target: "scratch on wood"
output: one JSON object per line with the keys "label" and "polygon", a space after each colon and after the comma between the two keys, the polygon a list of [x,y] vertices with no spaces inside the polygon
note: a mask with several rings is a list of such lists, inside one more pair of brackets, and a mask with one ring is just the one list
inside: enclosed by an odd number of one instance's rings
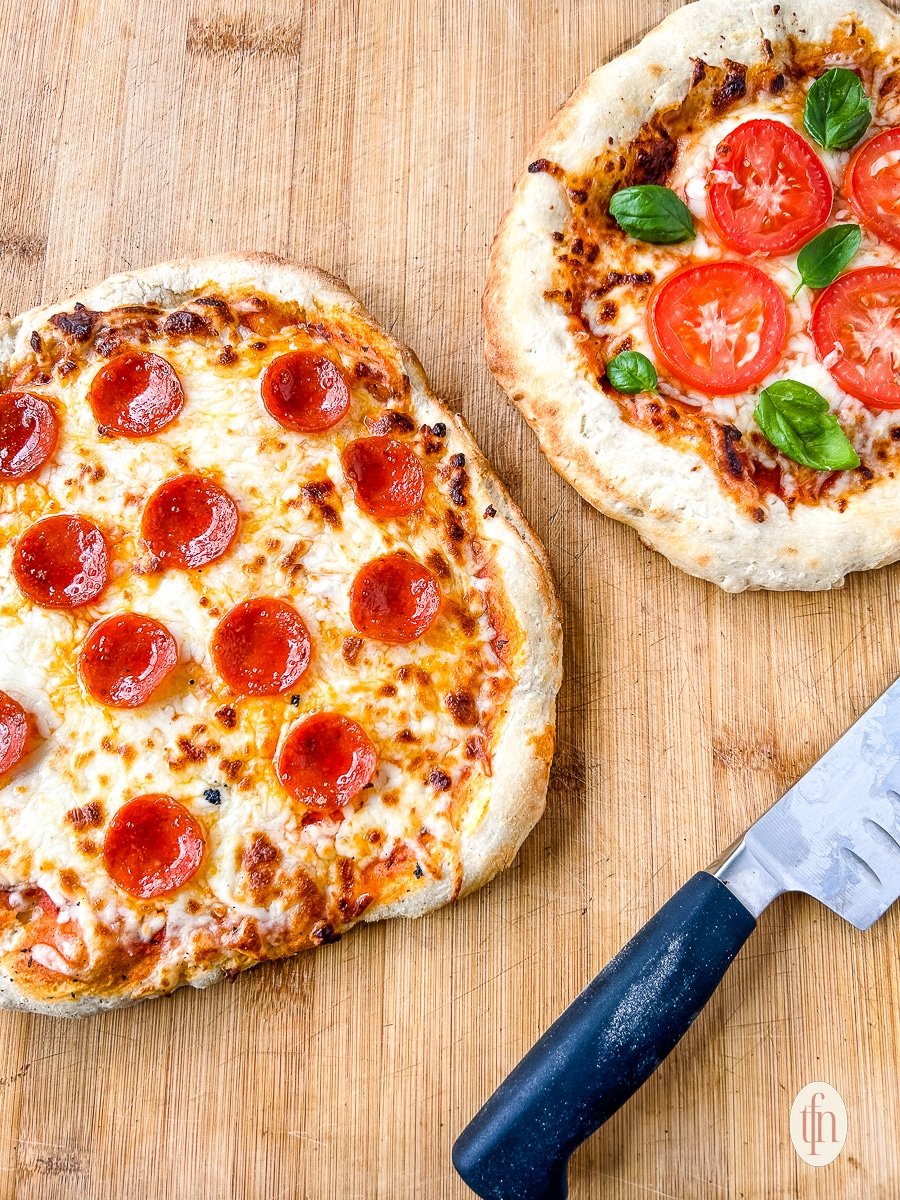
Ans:
{"label": "scratch on wood", "polygon": [[39,260],[45,256],[47,248],[47,238],[15,233],[0,234],[0,257],[13,258],[23,260]]}
{"label": "scratch on wood", "polygon": [[302,42],[301,26],[297,21],[263,27],[255,26],[247,17],[232,21],[219,19],[205,20],[195,17],[189,22],[187,38],[187,49],[190,54],[213,57],[250,56],[297,59],[301,58]]}

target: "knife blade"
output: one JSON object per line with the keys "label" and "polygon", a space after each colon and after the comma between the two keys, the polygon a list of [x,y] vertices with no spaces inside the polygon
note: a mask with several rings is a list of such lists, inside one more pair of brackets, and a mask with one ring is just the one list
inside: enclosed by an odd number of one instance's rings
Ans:
{"label": "knife blade", "polygon": [[787,891],[807,892],[862,931],[870,927],[900,896],[900,683],[897,679],[787,793],[756,821],[734,847],[710,868],[756,916],[777,895]]}
{"label": "knife blade", "polygon": [[695,874],[611,961],[546,1032],[463,1130],[453,1148],[453,1163],[463,1179],[482,1200],[564,1200],[568,1193],[566,1173],[570,1153],[636,1092],[694,1022],[769,903],[784,892],[806,892],[862,931],[870,927],[900,896],[900,682],[899,678],[777,802],[706,870]]}

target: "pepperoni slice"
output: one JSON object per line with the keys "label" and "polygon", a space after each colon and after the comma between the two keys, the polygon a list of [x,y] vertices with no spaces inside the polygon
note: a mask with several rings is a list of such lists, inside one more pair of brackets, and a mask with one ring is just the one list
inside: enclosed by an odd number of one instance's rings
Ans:
{"label": "pepperoni slice", "polygon": [[313,715],[295,725],[287,735],[277,762],[278,777],[287,791],[303,804],[324,808],[339,808],[351,802],[371,780],[376,765],[376,752],[369,738],[357,722],[333,712],[322,712]]}
{"label": "pepperoni slice", "polygon": [[350,610],[351,621],[358,631],[366,636],[385,642],[398,643],[410,642],[424,634],[436,618],[441,602],[441,594],[436,578],[426,567],[404,555],[394,553],[378,558],[368,563],[357,573],[351,589]]}
{"label": "pepperoni slice", "polygon": [[22,706],[5,692],[0,691],[0,777],[16,765],[24,755],[28,732],[28,723],[25,711]]}
{"label": "pepperoni slice", "polygon": [[261,392],[264,405],[269,414],[284,428],[294,431],[312,433],[325,431],[338,423],[346,414],[350,406],[349,389],[340,368],[329,358],[311,351],[293,351],[277,357],[266,370],[261,383]]}
{"label": "pepperoni slice", "polygon": [[13,558],[13,572],[20,589],[39,606],[53,608],[73,608],[90,602],[101,594],[109,581],[109,557],[107,544],[103,534],[95,524],[80,515],[58,514],[42,519],[30,527],[18,541]]}
{"label": "pepperoni slice", "polygon": [[39,396],[29,393],[7,392],[0,394],[0,480],[20,480],[36,473],[56,448],[59,429],[58,421],[54,410],[46,400]]}
{"label": "pepperoni slice", "polygon": [[155,619],[135,613],[120,613],[98,621],[89,632],[78,656],[78,668],[82,682],[91,696],[100,703],[115,708],[135,708],[145,703],[176,665],[178,656],[177,645],[171,633]]}
{"label": "pepperoni slice", "polygon": [[104,433],[130,438],[140,438],[158,433],[176,418],[184,403],[184,395],[177,373],[166,360],[154,354],[135,351],[119,355],[109,361],[96,375],[90,387],[89,400],[93,412]]}
{"label": "pepperoni slice", "polygon": [[196,569],[206,566],[226,553],[234,540],[238,524],[238,512],[235,504],[227,492],[211,479],[197,474],[188,474],[166,481],[150,496],[144,511],[141,527],[142,539],[160,566]]}
{"label": "pepperoni slice", "polygon": [[345,476],[353,488],[359,505],[373,516],[387,518],[408,516],[421,506],[425,485],[424,471],[416,454],[402,442],[385,436],[375,436],[356,440],[348,444],[342,453],[342,463]]}
{"label": "pepperoni slice", "polygon": [[130,800],[115,814],[104,839],[104,858],[108,872],[117,885],[136,898],[145,899],[166,895],[181,887],[197,873],[204,855],[205,838],[202,826],[183,805],[165,794],[146,794]]}
{"label": "pepperoni slice", "polygon": [[216,628],[212,642],[212,655],[219,674],[232,689],[242,695],[278,695],[290,689],[304,673],[310,660],[311,642],[307,627],[294,607],[286,602],[271,598],[258,598],[240,603],[225,616]]}

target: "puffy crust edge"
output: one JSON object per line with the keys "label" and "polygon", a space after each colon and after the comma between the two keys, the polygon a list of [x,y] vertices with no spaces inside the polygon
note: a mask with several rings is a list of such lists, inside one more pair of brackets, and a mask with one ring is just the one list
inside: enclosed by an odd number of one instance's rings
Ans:
{"label": "puffy crust edge", "polygon": [[[622,420],[617,408],[588,378],[560,307],[542,296],[552,285],[554,263],[552,233],[563,228],[567,208],[560,184],[546,173],[522,174],[493,244],[483,300],[488,365],[533,428],[553,468],[600,511],[635,528],[644,540],[682,569],[733,592],[751,588],[821,590],[841,586],[847,573],[885,565],[900,557],[900,483],[886,479],[851,500],[846,512],[803,505],[790,514],[778,500],[770,500],[766,522],[758,523],[731,501],[711,468],[698,454],[669,445]],[[591,73],[551,121],[528,158],[546,158],[573,172],[585,171],[610,136],[618,144],[631,139],[654,111],[679,102],[688,91],[694,57],[715,65],[730,59],[744,63],[765,62],[764,38],[776,45],[790,35],[805,43],[826,42],[837,27],[854,19],[869,30],[881,52],[900,47],[900,20],[876,0],[794,0],[779,6],[757,0],[736,6],[728,0],[697,0],[675,11],[632,49]]]}
{"label": "puffy crust edge", "polygon": [[[429,424],[442,420],[448,427],[447,445],[466,454],[473,501],[484,507],[492,503],[498,515],[491,519],[491,557],[501,577],[503,589],[523,630],[526,658],[491,746],[493,767],[488,804],[478,824],[461,834],[462,887],[456,892],[452,880],[436,881],[391,904],[375,905],[365,914],[364,921],[421,916],[483,885],[513,861],[521,845],[544,811],[555,733],[555,704],[562,671],[562,633],[560,607],[549,559],[537,537],[476,444],[466,423],[434,395],[415,353],[388,335],[342,281],[313,265],[295,263],[267,253],[250,252],[218,255],[198,260],[177,260],[114,276],[62,302],[28,311],[8,321],[0,333],[0,355],[6,359],[26,350],[31,329],[77,302],[103,310],[123,304],[160,302],[170,306],[208,286],[222,288],[250,286],[282,299],[317,303],[345,310],[380,331],[397,349],[410,376],[414,409]],[[86,996],[73,1001],[42,1001],[24,993],[9,976],[0,971],[0,1007],[57,1016],[81,1017],[136,1002],[127,995]],[[225,968],[214,968],[186,981],[193,987],[207,987],[221,979]]]}

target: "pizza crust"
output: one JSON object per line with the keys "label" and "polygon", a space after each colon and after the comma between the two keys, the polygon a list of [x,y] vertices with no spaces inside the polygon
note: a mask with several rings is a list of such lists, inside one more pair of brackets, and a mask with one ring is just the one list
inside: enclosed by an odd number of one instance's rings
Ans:
{"label": "pizza crust", "polygon": [[[883,566],[900,558],[900,480],[881,480],[853,499],[845,512],[802,504],[791,512],[778,500],[759,524],[726,494],[710,466],[698,454],[675,447],[624,421],[617,407],[588,378],[562,308],[543,294],[554,286],[553,232],[561,232],[569,210],[560,183],[547,173],[523,173],[494,242],[484,296],[488,365],[535,431],[552,466],[600,511],[629,525],[680,568],[732,592],[752,588],[819,590],[841,586],[847,573]],[[789,38],[805,43],[827,42],[836,28],[854,22],[868,30],[883,54],[900,49],[900,21],[877,0],[794,0],[790,3],[697,0],[675,11],[631,50],[596,70],[574,93],[539,139],[528,161],[545,158],[573,174],[587,172],[602,148],[628,143],[654,112],[682,102],[690,87],[694,59],[718,66],[729,60],[749,65],[766,61],[765,40],[777,48]]]}
{"label": "pizza crust", "polygon": [[[361,919],[369,922],[397,916],[417,917],[480,887],[512,862],[525,838],[543,813],[555,735],[555,702],[562,671],[562,635],[559,602],[548,557],[520,511],[479,450],[464,420],[435,397],[415,353],[384,334],[399,352],[412,385],[411,406],[425,424],[446,423],[448,451],[465,453],[472,497],[482,509],[493,504],[490,559],[525,637],[525,662],[512,689],[504,716],[497,722],[491,750],[492,772],[488,801],[478,820],[462,829],[460,839],[462,878],[428,882],[397,902],[372,904]],[[120,305],[158,303],[169,307],[205,290],[254,289],[282,300],[336,306],[379,330],[378,324],[343,282],[314,266],[292,263],[270,254],[246,253],[170,262],[115,276],[62,302],[7,319],[0,329],[0,358],[26,352],[31,331],[57,312],[70,310],[75,302],[103,311]],[[57,1016],[84,1016],[134,1002],[129,996],[84,996],[72,1001],[45,1001],[23,992],[7,974],[0,971],[0,1006]],[[227,968],[219,967],[194,974],[188,981],[192,987],[207,987],[222,978]]]}

